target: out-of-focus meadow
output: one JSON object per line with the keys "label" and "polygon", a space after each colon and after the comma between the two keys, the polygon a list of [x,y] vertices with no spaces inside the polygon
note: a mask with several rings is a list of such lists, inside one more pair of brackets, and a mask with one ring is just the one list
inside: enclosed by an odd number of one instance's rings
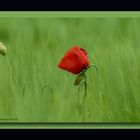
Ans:
{"label": "out-of-focus meadow", "polygon": [[[87,71],[88,95],[87,103],[90,112],[90,116],[86,115],[86,121],[91,122],[140,122],[140,18],[10,18],[0,18],[0,41],[6,46],[8,51],[6,56],[0,56],[0,121],[33,122],[82,122],[83,115],[82,108],[83,108],[82,103],[84,91],[84,87],[79,88],[73,85],[76,76],[60,69],[56,66],[61,58],[68,49],[74,45],[78,45],[87,50],[89,54],[90,62],[96,64],[99,70],[101,81],[98,80],[97,74],[94,68]],[[7,65],[9,60],[10,67]]]}

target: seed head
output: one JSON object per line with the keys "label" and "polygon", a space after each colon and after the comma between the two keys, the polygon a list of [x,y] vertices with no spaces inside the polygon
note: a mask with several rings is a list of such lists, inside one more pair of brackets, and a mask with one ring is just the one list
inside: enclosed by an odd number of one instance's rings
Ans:
{"label": "seed head", "polygon": [[7,50],[5,46],[0,42],[0,54],[5,55],[7,52]]}

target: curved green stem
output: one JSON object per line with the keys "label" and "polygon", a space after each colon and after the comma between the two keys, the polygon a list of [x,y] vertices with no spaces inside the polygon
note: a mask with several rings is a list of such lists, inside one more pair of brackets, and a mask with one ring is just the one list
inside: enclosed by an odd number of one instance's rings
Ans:
{"label": "curved green stem", "polygon": [[97,72],[98,75],[98,69],[96,65],[94,64],[90,65],[87,69],[92,67],[96,67],[95,68]]}
{"label": "curved green stem", "polygon": [[100,85],[102,82],[101,77],[100,77],[97,66],[94,64],[93,64],[89,66],[86,70],[92,67],[95,67],[98,77],[99,82],[100,80]]}
{"label": "curved green stem", "polygon": [[99,96],[100,102],[100,106],[102,106],[102,102],[103,100],[102,99],[104,98],[103,93],[104,87],[102,79],[98,71],[98,69],[96,65],[94,64],[93,64],[87,68],[90,68],[94,66],[96,69],[98,78],[99,86]]}
{"label": "curved green stem", "polygon": [[[95,64],[93,64],[87,67],[86,69],[85,69],[79,74],[84,76],[85,92],[84,92],[84,97],[83,97],[83,121],[85,121],[86,120],[86,114],[85,114],[85,103],[86,103],[86,98],[87,98],[87,79],[85,74],[86,74],[86,72],[89,68],[94,67],[95,67],[99,78],[98,70],[97,66]],[[87,103],[88,115],[90,115],[89,108]],[[100,78],[99,79],[100,79]]]}
{"label": "curved green stem", "polygon": [[[85,74],[88,69],[92,67],[95,67],[99,80],[101,81],[100,78],[98,71],[98,69],[96,65],[94,64],[91,65],[85,69],[82,73],[84,76],[85,81],[84,79],[85,85],[85,90],[83,102],[83,112],[84,116],[83,114],[83,119],[85,122],[85,117],[84,110],[85,102],[87,94],[87,82],[86,75]],[[87,105],[88,109],[88,112],[90,116],[89,108]]]}

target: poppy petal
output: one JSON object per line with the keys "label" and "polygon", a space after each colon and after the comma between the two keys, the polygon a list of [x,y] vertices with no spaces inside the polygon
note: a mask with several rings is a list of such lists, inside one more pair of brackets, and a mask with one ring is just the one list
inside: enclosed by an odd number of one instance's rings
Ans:
{"label": "poppy petal", "polygon": [[83,49],[77,46],[75,46],[73,47],[65,53],[65,54],[61,60],[58,66],[58,67],[62,69],[70,72],[74,74],[78,74],[79,73],[87,67],[89,66],[89,62],[87,54],[87,52]]}

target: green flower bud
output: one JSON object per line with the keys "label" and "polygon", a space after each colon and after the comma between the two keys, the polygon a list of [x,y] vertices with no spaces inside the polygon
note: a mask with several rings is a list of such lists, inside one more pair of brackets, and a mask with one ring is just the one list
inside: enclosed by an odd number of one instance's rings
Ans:
{"label": "green flower bud", "polygon": [[5,46],[0,42],[0,54],[5,55],[7,52],[7,50]]}

